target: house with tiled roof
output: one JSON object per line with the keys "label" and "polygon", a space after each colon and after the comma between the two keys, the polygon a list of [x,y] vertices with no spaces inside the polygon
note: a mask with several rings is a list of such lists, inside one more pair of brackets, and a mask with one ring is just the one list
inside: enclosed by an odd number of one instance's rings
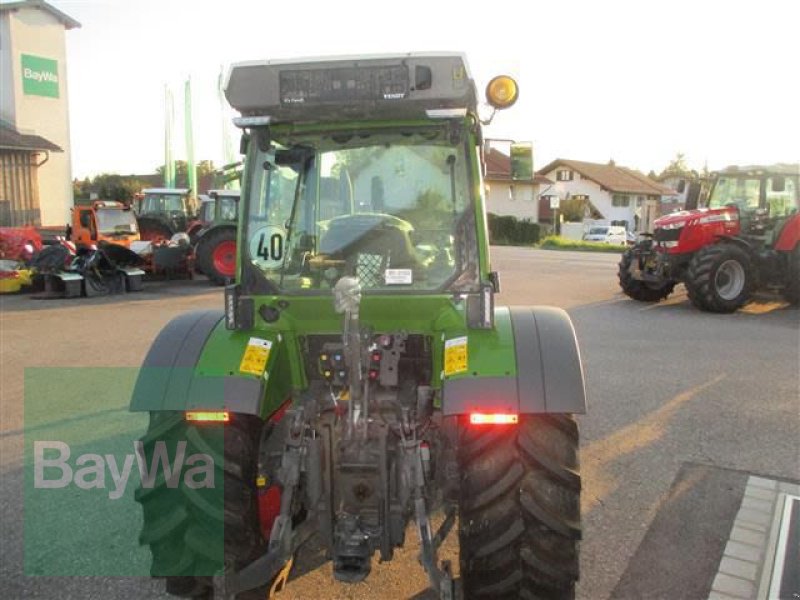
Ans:
{"label": "house with tiled roof", "polygon": [[535,173],[531,179],[523,180],[513,180],[511,172],[511,160],[509,155],[495,148],[488,148],[484,154],[484,163],[485,167],[484,178],[487,212],[504,216],[513,216],[519,219],[527,219],[533,222],[539,222],[538,203],[540,191],[554,183],[547,178]]}
{"label": "house with tiled roof", "polygon": [[595,223],[624,226],[630,231],[653,231],[653,222],[660,214],[660,206],[664,198],[675,196],[676,191],[649,178],[645,175],[632,169],[616,165],[613,161],[604,164],[557,158],[536,173],[553,181],[553,186],[541,192],[539,198],[539,212],[541,221],[553,220],[550,208],[551,196],[558,196],[560,200],[579,199],[585,203],[586,219]]}

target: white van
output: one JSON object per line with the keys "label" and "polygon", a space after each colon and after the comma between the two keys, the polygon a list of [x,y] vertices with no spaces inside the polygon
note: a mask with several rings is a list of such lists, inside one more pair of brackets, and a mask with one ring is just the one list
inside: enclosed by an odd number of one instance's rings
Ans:
{"label": "white van", "polygon": [[589,230],[583,237],[583,241],[606,243],[616,245],[626,245],[628,237],[625,226],[607,226],[592,226]]}

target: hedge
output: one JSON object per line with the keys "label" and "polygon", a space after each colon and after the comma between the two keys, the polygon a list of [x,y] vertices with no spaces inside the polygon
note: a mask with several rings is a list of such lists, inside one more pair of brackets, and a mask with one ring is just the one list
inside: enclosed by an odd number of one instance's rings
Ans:
{"label": "hedge", "polygon": [[502,216],[488,213],[489,240],[491,244],[500,245],[533,245],[539,242],[540,236],[540,225],[527,219],[520,220],[512,216]]}
{"label": "hedge", "polygon": [[549,236],[543,239],[539,247],[544,249],[557,250],[568,250],[594,252],[621,253],[627,249],[627,246],[606,244],[601,242],[588,242],[571,240],[556,236]]}

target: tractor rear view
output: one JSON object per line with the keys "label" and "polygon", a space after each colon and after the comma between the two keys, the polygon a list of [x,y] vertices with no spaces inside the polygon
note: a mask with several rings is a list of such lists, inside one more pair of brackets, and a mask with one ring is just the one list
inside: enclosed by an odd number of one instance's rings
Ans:
{"label": "tractor rear view", "polygon": [[[573,598],[578,577],[581,484],[575,414],[586,412],[583,373],[574,329],[566,312],[551,307],[495,307],[500,278],[491,268],[481,173],[482,122],[478,116],[477,90],[462,55],[442,53],[302,61],[250,62],[232,67],[225,95],[238,112],[246,151],[234,282],[225,289],[225,310],[189,313],[174,320],[159,334],[146,358],[131,401],[131,410],[149,412],[150,422],[139,449],[148,465],[178,455],[191,468],[146,480],[135,495],[145,514],[140,540],[152,550],[152,576],[165,577],[167,592],[187,597],[244,598],[249,589],[269,593],[282,585],[302,544],[315,534],[333,563],[334,579],[355,583],[368,577],[375,554],[387,562],[405,541],[406,525],[414,521],[420,542],[420,561],[438,598],[454,598],[453,570],[438,558],[440,546],[457,521],[464,598]],[[495,110],[510,107],[518,97],[516,82],[502,75],[489,82],[485,96]],[[444,512],[439,529],[432,527],[434,511]]]}
{"label": "tractor rear view", "polygon": [[177,233],[186,233],[191,235],[196,215],[194,200],[190,195],[192,191],[186,188],[149,188],[142,190],[141,197],[136,200],[136,215],[142,240],[150,241],[169,240]]}
{"label": "tractor rear view", "polygon": [[655,233],[625,252],[619,265],[619,284],[630,298],[647,302],[657,302],[667,297],[677,283],[684,282],[692,304],[703,310],[724,313],[735,311],[749,300],[753,292],[759,289],[779,290],[790,303],[797,304],[800,299],[800,165],[787,165],[731,167],[715,174],[707,207],[668,215],[655,220]]}

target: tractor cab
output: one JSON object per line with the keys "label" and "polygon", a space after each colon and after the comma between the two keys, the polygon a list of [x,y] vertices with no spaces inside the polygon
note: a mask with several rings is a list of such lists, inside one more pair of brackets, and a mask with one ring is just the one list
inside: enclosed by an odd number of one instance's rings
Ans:
{"label": "tractor cab", "polygon": [[144,190],[136,203],[136,213],[143,239],[151,241],[159,239],[170,239],[173,234],[180,232],[186,232],[196,215],[196,202],[187,188],[149,188]]}
{"label": "tractor cab", "polygon": [[[486,226],[479,186],[474,185],[481,170],[475,150],[480,138],[476,93],[461,56],[411,57],[401,60],[375,60],[368,63],[271,63],[232,70],[226,94],[233,107],[243,114],[236,122],[250,131],[244,135],[248,150],[243,186],[242,233],[240,248],[241,279],[245,287],[255,284],[273,293],[330,296],[337,281],[346,276],[358,278],[365,294],[480,294],[483,287],[492,285],[487,251],[482,241]],[[496,107],[514,104],[517,86],[507,77],[491,88],[504,97]]]}
{"label": "tractor cab", "polygon": [[769,246],[773,245],[789,218],[798,212],[800,193],[798,189],[798,169],[789,165],[768,167],[731,167],[714,174],[712,187],[709,197],[708,206],[709,210],[734,212],[738,217],[741,233]]}
{"label": "tractor cab", "polygon": [[130,207],[119,202],[103,201],[96,201],[89,205],[80,205],[72,208],[72,222],[68,228],[68,238],[77,244],[83,246],[97,245],[101,241],[112,243],[129,247],[131,242],[140,240],[137,221]]}

